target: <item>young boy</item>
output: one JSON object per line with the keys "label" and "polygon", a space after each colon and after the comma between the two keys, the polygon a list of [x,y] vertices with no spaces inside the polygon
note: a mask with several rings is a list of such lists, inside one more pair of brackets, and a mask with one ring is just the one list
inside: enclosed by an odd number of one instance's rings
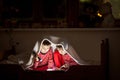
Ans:
{"label": "young boy", "polygon": [[53,58],[53,54],[52,50],[51,43],[48,39],[43,39],[42,43],[41,41],[40,49],[38,53],[35,53],[35,54],[34,58],[35,56],[34,60],[35,59],[32,67],[31,68],[32,70],[43,71],[49,70],[53,70],[54,66]]}
{"label": "young boy", "polygon": [[66,52],[62,44],[60,44],[56,46],[56,49],[54,53],[54,63],[55,61],[56,70],[68,70],[70,66],[77,65],[79,65],[72,59],[74,58],[70,58],[72,57],[67,53],[67,50]]}

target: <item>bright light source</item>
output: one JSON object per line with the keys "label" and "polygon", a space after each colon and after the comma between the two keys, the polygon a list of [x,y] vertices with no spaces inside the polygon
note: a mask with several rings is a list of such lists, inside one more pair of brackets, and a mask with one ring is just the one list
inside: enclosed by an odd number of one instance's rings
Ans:
{"label": "bright light source", "polygon": [[102,13],[101,15],[98,11],[97,15],[100,17],[102,17]]}

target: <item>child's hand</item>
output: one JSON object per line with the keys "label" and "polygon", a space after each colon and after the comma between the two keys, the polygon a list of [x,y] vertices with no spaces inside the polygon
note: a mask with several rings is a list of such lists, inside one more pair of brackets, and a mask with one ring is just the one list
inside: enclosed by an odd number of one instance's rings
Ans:
{"label": "child's hand", "polygon": [[59,70],[58,71],[62,69],[57,67],[56,66],[55,70]]}
{"label": "child's hand", "polygon": [[35,61],[39,61],[39,58],[38,57],[34,58],[37,60]]}
{"label": "child's hand", "polygon": [[69,69],[69,65],[68,64],[64,64],[64,65],[60,67],[60,70],[67,71]]}
{"label": "child's hand", "polygon": [[61,67],[65,68],[69,68],[69,65],[67,64],[65,64]]}

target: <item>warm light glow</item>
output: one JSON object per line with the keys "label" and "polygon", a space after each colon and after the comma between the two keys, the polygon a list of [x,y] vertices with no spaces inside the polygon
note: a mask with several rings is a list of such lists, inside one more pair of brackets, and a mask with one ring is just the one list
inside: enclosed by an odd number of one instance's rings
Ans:
{"label": "warm light glow", "polygon": [[102,17],[102,13],[101,15],[98,11],[97,15],[100,17]]}

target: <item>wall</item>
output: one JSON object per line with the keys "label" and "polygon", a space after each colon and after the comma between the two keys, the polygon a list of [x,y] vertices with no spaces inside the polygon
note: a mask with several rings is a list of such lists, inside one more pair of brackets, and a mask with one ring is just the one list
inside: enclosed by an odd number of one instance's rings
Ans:
{"label": "wall", "polygon": [[[67,40],[73,47],[81,58],[86,61],[92,61],[96,64],[100,64],[100,58],[101,60],[100,51],[100,46],[101,40],[108,38],[109,40],[109,46],[110,44],[109,52],[110,50],[109,58],[110,64],[109,62],[110,74],[110,78],[111,80],[115,80],[115,78],[119,78],[118,70],[120,66],[119,62],[118,64],[120,53],[120,42],[119,44],[120,38],[120,29],[115,29],[117,28],[111,29],[112,28],[106,29],[107,28],[101,29],[96,28],[92,29],[93,28],[89,29],[85,28],[79,29],[76,28],[72,29],[62,29],[56,28],[58,29],[14,29],[11,34],[11,37],[12,35],[14,45],[16,46],[17,54],[27,53],[29,55],[31,52],[34,45],[37,40],[41,40],[44,36],[52,36],[50,35],[56,36],[67,39]],[[10,39],[9,35],[10,35],[9,31],[5,29],[1,30],[0,31],[0,37],[1,35],[0,42],[0,50],[6,50],[10,49],[10,45],[9,43]]]}

